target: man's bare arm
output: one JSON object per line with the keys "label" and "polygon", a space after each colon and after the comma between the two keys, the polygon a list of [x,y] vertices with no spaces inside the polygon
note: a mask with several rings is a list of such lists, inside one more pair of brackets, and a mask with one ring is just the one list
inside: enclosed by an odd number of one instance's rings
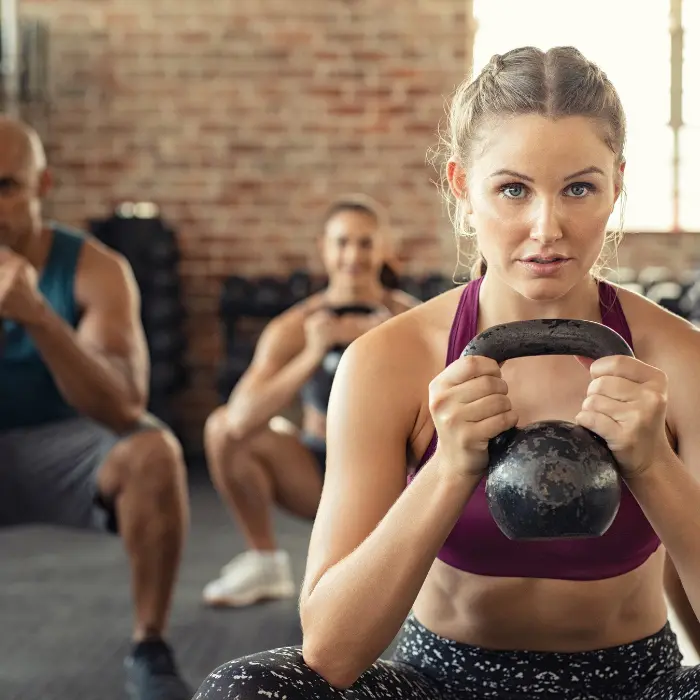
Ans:
{"label": "man's bare arm", "polygon": [[122,257],[89,240],[82,250],[75,281],[75,297],[83,312],[77,329],[73,329],[46,305],[37,322],[27,328],[67,402],[80,412],[118,431],[129,428],[142,414],[147,403],[149,370],[148,349],[140,317],[140,294],[130,266]]}

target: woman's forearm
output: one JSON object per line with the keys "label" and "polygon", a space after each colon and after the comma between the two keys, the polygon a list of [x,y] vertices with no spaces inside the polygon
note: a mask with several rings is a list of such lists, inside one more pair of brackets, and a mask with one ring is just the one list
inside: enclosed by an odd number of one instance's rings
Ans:
{"label": "woman's forearm", "polygon": [[351,685],[362,672],[371,665],[390,644],[406,618],[441,547],[479,481],[479,477],[463,478],[446,475],[437,455],[420,470],[410,486],[402,494],[368,538],[347,557],[331,568],[321,577],[303,604],[301,612],[304,631],[304,655],[307,663],[335,686],[344,687]]}
{"label": "woman's forearm", "polygon": [[654,466],[638,477],[628,480],[628,486],[672,559],[695,615],[700,619],[700,483],[675,455],[671,455],[667,460]]}
{"label": "woman's forearm", "polygon": [[681,628],[685,633],[695,650],[700,657],[700,619],[696,615],[689,601],[683,585],[673,562],[667,551],[664,572],[664,585],[667,598],[673,609]]}
{"label": "woman's forearm", "polygon": [[292,402],[304,384],[313,374],[322,359],[310,352],[303,351],[273,377],[266,381],[264,385],[238,393],[234,392],[228,406],[230,426],[235,437],[243,438],[267,424],[269,420]]}

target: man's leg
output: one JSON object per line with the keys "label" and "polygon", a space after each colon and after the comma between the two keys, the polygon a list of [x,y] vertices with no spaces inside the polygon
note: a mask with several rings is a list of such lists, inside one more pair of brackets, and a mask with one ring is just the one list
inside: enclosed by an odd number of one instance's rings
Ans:
{"label": "man's leg", "polygon": [[0,452],[3,456],[3,477],[0,492],[0,524],[45,523],[78,528],[119,531],[123,536],[131,562],[135,613],[134,634],[135,648],[127,660],[131,697],[136,700],[190,700],[192,693],[179,678],[169,648],[161,639],[169,609],[187,521],[187,496],[184,464],[177,440],[155,419],[147,417],[130,435],[120,436],[87,419],[79,418],[0,433]]}
{"label": "man's leg", "polygon": [[157,424],[143,426],[136,432],[120,440],[107,455],[97,474],[97,483],[100,500],[114,508],[116,523],[130,561],[134,609],[134,648],[126,661],[128,693],[135,700],[190,700],[191,692],[180,679],[170,650],[163,640],[188,522],[188,501],[185,465],[179,443],[168,430]]}
{"label": "man's leg", "polygon": [[167,429],[154,419],[147,417],[135,432],[121,438],[107,454],[97,473],[98,500],[112,510],[130,562],[134,613],[133,648],[125,663],[127,674],[127,691],[132,700],[190,700],[191,691],[180,678],[170,648],[163,640],[188,521],[188,506],[186,472],[179,442]]}
{"label": "man's leg", "polygon": [[100,497],[114,506],[119,532],[130,560],[132,586],[135,606],[134,641],[162,635],[165,629],[188,523],[188,502],[186,472],[180,446],[175,437],[165,429],[148,429],[136,433],[119,441],[108,454],[98,473],[97,480]]}
{"label": "man's leg", "polygon": [[276,429],[267,428],[241,440],[232,439],[226,427],[225,408],[221,407],[210,416],[205,427],[205,448],[209,470],[215,487],[230,508],[246,539],[249,551],[235,559],[222,570],[222,576],[208,585],[204,592],[205,602],[214,605],[244,606],[262,599],[291,597],[295,594],[288,554],[278,550],[273,529],[273,507],[277,504],[299,517],[310,519],[315,516],[322,490],[322,466],[307,447],[303,445],[297,432],[281,420],[270,422]]}

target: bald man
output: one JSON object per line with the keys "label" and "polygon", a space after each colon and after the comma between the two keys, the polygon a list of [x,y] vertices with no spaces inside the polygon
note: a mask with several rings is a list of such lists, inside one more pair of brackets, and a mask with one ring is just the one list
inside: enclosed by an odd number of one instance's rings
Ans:
{"label": "bald man", "polygon": [[140,319],[140,294],[127,261],[89,236],[42,220],[42,201],[52,186],[40,138],[27,126],[4,117],[0,121],[0,316],[3,331],[0,351],[0,526],[39,523],[107,531],[121,535],[130,563],[134,610],[133,646],[125,661],[128,695],[133,700],[191,700],[192,693],[179,676],[171,650],[163,639],[188,519],[186,477],[180,445],[167,428],[146,412],[149,365],[147,347]]}
{"label": "bald man", "polygon": [[[208,605],[236,607],[249,605],[263,599],[294,597],[295,589],[288,552],[279,549],[273,529],[272,508],[277,505],[298,516],[313,519],[320,500],[326,459],[326,413],[315,397],[314,378],[328,351],[336,345],[344,346],[386,320],[417,305],[419,301],[400,291],[387,289],[381,282],[382,268],[391,253],[385,216],[379,205],[363,195],[352,195],[333,203],[326,215],[318,245],[329,282],[327,288],[294,306],[268,324],[260,338],[250,367],[236,386],[226,406],[219,407],[210,415],[205,428],[205,449],[212,480],[240,526],[247,541],[247,551],[233,558],[203,590],[203,599]],[[302,398],[303,414],[301,431],[278,415],[298,394]],[[337,315],[331,309],[344,306],[372,307],[374,313]]]}

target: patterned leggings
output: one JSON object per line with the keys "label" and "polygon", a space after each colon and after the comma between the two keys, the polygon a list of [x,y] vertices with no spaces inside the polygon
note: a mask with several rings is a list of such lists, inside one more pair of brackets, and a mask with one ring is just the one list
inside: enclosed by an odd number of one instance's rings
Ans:
{"label": "patterned leggings", "polygon": [[700,700],[700,667],[683,668],[675,636],[668,625],[655,635],[636,642],[604,650],[578,653],[548,653],[517,651],[491,651],[452,641],[435,635],[410,616],[404,626],[393,661],[378,661],[347,690],[337,690],[304,664],[300,648],[295,647],[265,652],[227,663],[212,672],[204,682],[193,700],[259,700],[264,697],[291,700],[323,700],[339,698],[356,700],[401,699],[422,700],[531,700],[538,697],[565,700]]}

